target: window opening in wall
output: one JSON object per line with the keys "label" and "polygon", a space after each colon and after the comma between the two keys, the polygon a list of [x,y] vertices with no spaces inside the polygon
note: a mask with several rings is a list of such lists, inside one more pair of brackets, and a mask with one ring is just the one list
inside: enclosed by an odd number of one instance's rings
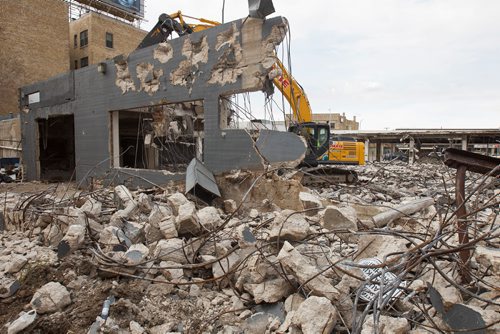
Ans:
{"label": "window opening in wall", "polygon": [[284,109],[274,100],[270,97],[266,97],[260,92],[245,93],[237,94],[225,97],[221,97],[219,108],[221,112],[220,123],[220,129],[226,129],[237,128],[246,130],[253,134],[263,129],[270,130],[287,131],[289,120],[289,115],[286,115]]}
{"label": "window opening in wall", "polygon": [[194,158],[203,159],[204,114],[202,101],[187,102],[154,106],[150,107],[116,111],[111,113],[112,127],[113,167],[142,169],[165,170],[172,172],[185,172],[188,164]]}
{"label": "window opening in wall", "polygon": [[83,57],[85,58],[81,58],[80,62],[80,66],[81,68],[86,67],[90,64],[89,63],[88,57]]}
{"label": "window opening in wall", "polygon": [[38,159],[39,163],[40,179],[54,182],[65,181],[69,181],[72,177],[75,166],[74,129],[74,115],[66,115],[62,116],[51,116],[47,119],[38,119],[38,138],[39,144]]}
{"label": "window opening in wall", "polygon": [[74,34],[74,48],[77,48],[78,46],[78,38],[77,34]]}
{"label": "window opening in wall", "polygon": [[78,60],[75,60],[74,63],[74,69],[78,69]]}
{"label": "window opening in wall", "polygon": [[88,30],[83,30],[85,31],[80,32],[80,47],[83,47],[87,45],[88,43]]}
{"label": "window opening in wall", "polygon": [[111,48],[113,48],[113,34],[108,32],[106,34],[106,47]]}

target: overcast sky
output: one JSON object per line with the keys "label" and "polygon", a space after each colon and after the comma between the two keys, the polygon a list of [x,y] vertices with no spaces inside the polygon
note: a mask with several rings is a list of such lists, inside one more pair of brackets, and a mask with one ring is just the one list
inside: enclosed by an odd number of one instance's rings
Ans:
{"label": "overcast sky", "polygon": [[[362,129],[429,128],[500,128],[500,0],[274,0],[276,14],[286,17],[291,25],[292,74],[304,88],[315,113],[345,112],[348,117],[356,116]],[[155,24],[160,13],[170,13],[180,10],[188,15],[221,21],[223,0],[146,0],[146,21],[142,27],[148,30]],[[226,0],[225,22],[248,16],[248,0]]]}

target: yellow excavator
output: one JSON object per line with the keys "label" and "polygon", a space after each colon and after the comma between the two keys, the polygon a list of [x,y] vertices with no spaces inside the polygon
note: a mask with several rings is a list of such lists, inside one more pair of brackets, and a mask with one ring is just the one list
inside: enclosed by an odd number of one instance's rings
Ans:
{"label": "yellow excavator", "polygon": [[[286,99],[290,105],[293,113],[289,130],[307,139],[308,147],[303,164],[309,166],[316,166],[320,164],[339,164],[364,165],[364,143],[353,140],[337,140],[331,137],[329,124],[312,122],[312,112],[309,101],[304,90],[300,85],[289,73],[280,60],[276,56],[276,62],[270,78]],[[188,16],[179,11],[170,15],[161,14],[157,23],[139,45],[138,49],[163,42],[174,32],[181,36],[211,28],[222,24],[216,21]],[[185,18],[198,21],[200,23],[187,23]]]}

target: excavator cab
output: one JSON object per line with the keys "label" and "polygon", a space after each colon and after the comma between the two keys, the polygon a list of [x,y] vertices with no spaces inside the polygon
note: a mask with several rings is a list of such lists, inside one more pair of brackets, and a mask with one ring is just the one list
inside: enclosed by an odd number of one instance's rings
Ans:
{"label": "excavator cab", "polygon": [[318,165],[318,158],[328,151],[330,139],[330,129],[329,124],[323,124],[311,122],[306,122],[304,123],[300,123],[294,124],[289,127],[289,131],[305,138],[307,145],[306,157],[303,162],[304,165],[314,167]]}

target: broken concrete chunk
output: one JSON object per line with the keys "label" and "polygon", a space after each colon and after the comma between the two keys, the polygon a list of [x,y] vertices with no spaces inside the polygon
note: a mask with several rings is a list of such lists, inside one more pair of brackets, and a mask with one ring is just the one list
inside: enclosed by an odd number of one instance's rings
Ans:
{"label": "broken concrete chunk", "polygon": [[129,329],[131,334],[142,334],[146,333],[146,330],[138,323],[134,321],[130,321],[129,325]]}
{"label": "broken concrete chunk", "polygon": [[65,232],[65,226],[62,224],[52,223],[47,226],[42,232],[43,233],[44,241],[47,246],[56,246],[61,241],[64,236]]}
{"label": "broken concrete chunk", "polygon": [[125,235],[125,237],[131,241],[133,243],[141,243],[144,239],[144,230],[145,226],[142,224],[136,222],[130,221],[125,221],[122,230]]}
{"label": "broken concrete chunk", "polygon": [[127,251],[124,255],[127,261],[127,264],[132,265],[137,265],[143,262],[147,257],[149,253],[149,250],[145,245],[141,244],[133,244]]}
{"label": "broken concrete chunk", "polygon": [[298,252],[291,244],[285,241],[283,246],[278,255],[278,259],[297,279],[301,284],[305,284],[305,287],[309,289],[314,295],[323,296],[333,301],[339,300],[340,296],[340,292],[331,284],[330,280],[322,275],[318,275],[319,271],[316,267],[312,266],[303,255]]}
{"label": "broken concrete chunk", "polygon": [[201,225],[200,225],[198,217],[196,213],[196,208],[194,203],[189,202],[182,205],[178,208],[178,215],[176,219],[176,227],[179,235],[196,235],[200,233],[201,229]]}
{"label": "broken concrete chunk", "polygon": [[360,235],[358,241],[358,253],[356,254],[356,258],[377,258],[383,261],[384,257],[390,254],[399,253],[403,253],[407,251],[406,244],[409,242],[405,239],[392,236],[380,235]]}
{"label": "broken concrete chunk", "polygon": [[299,198],[302,203],[305,210],[308,210],[304,213],[309,216],[314,216],[318,211],[313,209],[321,209],[323,206],[321,200],[316,196],[310,193],[306,192],[300,192],[299,194]]}
{"label": "broken concrete chunk", "polygon": [[16,273],[20,271],[28,261],[28,260],[25,256],[17,254],[12,254],[14,255],[11,255],[4,269],[6,273]]}
{"label": "broken concrete chunk", "polygon": [[180,264],[175,262],[169,261],[161,261],[160,264],[162,274],[170,281],[176,281],[181,279],[184,277],[184,273],[183,269],[177,269],[167,268],[170,267],[176,267],[180,266]]}
{"label": "broken concrete chunk", "polygon": [[184,248],[185,245],[183,240],[176,238],[165,240],[160,240],[157,245],[153,253],[153,256],[164,261],[170,261],[182,264],[186,264],[189,262],[187,256],[186,252]]}
{"label": "broken concrete chunk", "polygon": [[140,211],[143,213],[148,214],[151,212],[153,205],[149,196],[144,193],[140,193],[137,199],[137,203]]}
{"label": "broken concrete chunk", "polygon": [[18,291],[21,286],[20,282],[17,280],[3,276],[0,276],[0,298],[7,298],[12,296]]}
{"label": "broken concrete chunk", "polygon": [[100,235],[99,242],[100,244],[109,245],[118,245],[120,244],[120,240],[118,238],[119,232],[121,232],[117,227],[113,226],[109,226],[105,228],[104,229]]}
{"label": "broken concrete chunk", "polygon": [[236,227],[236,229],[237,237],[239,246],[243,249],[243,248],[254,247],[256,243],[257,240],[248,225],[240,225]]}
{"label": "broken concrete chunk", "polygon": [[321,218],[320,223],[322,227],[327,229],[331,231],[340,230],[358,231],[357,222],[357,214],[355,209],[351,207],[343,207],[329,206],[320,214]]}
{"label": "broken concrete chunk", "polygon": [[490,267],[492,272],[496,275],[500,275],[500,250],[498,249],[485,247],[483,246],[478,246],[475,251],[475,257],[476,261],[486,267]]}
{"label": "broken concrete chunk", "polygon": [[236,201],[232,200],[233,199],[229,199],[224,201],[224,212],[227,214],[231,214],[237,210],[237,205]]}
{"label": "broken concrete chunk", "polygon": [[210,206],[202,209],[197,212],[197,215],[199,219],[200,224],[202,225],[204,229],[210,231],[215,229],[219,227],[222,223],[222,218],[221,220],[218,210],[214,207]]}
{"label": "broken concrete chunk", "polygon": [[169,216],[161,221],[159,225],[159,228],[164,238],[169,239],[178,237],[178,233],[176,227],[175,221],[175,217],[171,216]]}
{"label": "broken concrete chunk", "polygon": [[258,218],[260,214],[258,210],[254,209],[251,209],[248,215],[250,218],[254,219]]}
{"label": "broken concrete chunk", "polygon": [[146,239],[149,244],[158,241],[163,238],[163,235],[160,226],[161,221],[168,218],[172,216],[172,210],[168,207],[159,205],[155,205],[151,211],[148,219],[149,223],[145,224],[145,235]]}
{"label": "broken concrete chunk", "polygon": [[374,324],[373,316],[367,316],[363,325],[362,329],[361,334],[371,334],[376,332],[382,334],[407,334],[410,328],[408,320],[404,318],[397,318],[386,316],[381,315],[378,322],[378,328],[376,331]]}
{"label": "broken concrete chunk", "polygon": [[168,203],[172,209],[174,215],[178,215],[178,211],[179,207],[190,202],[189,201],[182,193],[175,193],[170,196],[167,198]]}
{"label": "broken concrete chunk", "polygon": [[301,303],[292,320],[292,324],[301,328],[302,332],[305,334],[327,334],[331,333],[337,321],[338,315],[337,311],[328,299],[324,297],[311,296]]}
{"label": "broken concrete chunk", "polygon": [[237,252],[234,252],[230,254],[230,255],[223,259],[214,263],[212,266],[213,277],[216,278],[222,277],[233,270],[235,266],[239,264],[241,260]]}
{"label": "broken concrete chunk", "polygon": [[291,210],[284,210],[277,215],[273,222],[271,230],[269,234],[269,240],[274,241],[279,238],[281,240],[298,241],[305,239],[310,233],[310,228],[309,224],[306,220],[302,214],[296,213]]}
{"label": "broken concrete chunk", "polygon": [[270,314],[262,312],[254,313],[250,318],[247,318],[243,326],[243,333],[254,334],[258,334],[265,333],[271,322],[276,318]]}
{"label": "broken concrete chunk", "polygon": [[296,293],[289,295],[284,304],[285,310],[287,313],[292,311],[296,311],[299,307],[300,305],[305,299],[303,296],[297,293]]}
{"label": "broken concrete chunk", "polygon": [[149,245],[160,240],[164,238],[162,233],[159,227],[157,225],[156,227],[146,222],[144,232],[145,230],[145,238],[148,245]]}
{"label": "broken concrete chunk", "polygon": [[156,227],[158,227],[160,222],[164,219],[172,215],[173,214],[172,210],[168,207],[160,205],[155,205],[152,209],[148,218],[148,222],[152,225]]}
{"label": "broken concrete chunk", "polygon": [[272,280],[267,280],[262,283],[258,284],[247,284],[244,286],[246,291],[248,291],[254,298],[255,304],[261,304],[262,302],[269,303],[274,303],[279,301],[283,299],[292,293],[294,289],[286,280],[280,277]]}
{"label": "broken concrete chunk", "polygon": [[65,256],[78,249],[83,242],[85,238],[86,230],[85,226],[77,225],[71,225],[68,229],[66,234],[61,241],[58,246],[58,257],[61,258]]}
{"label": "broken concrete chunk", "polygon": [[92,217],[97,217],[101,214],[102,208],[102,203],[90,197],[89,197],[85,202],[80,208],[81,211]]}
{"label": "broken concrete chunk", "polygon": [[118,211],[113,214],[110,220],[111,225],[119,227],[123,226],[123,220],[128,218],[134,214],[138,207],[138,203],[134,200],[130,191],[123,185],[119,185],[114,189],[116,196],[120,199],[121,203],[124,207],[124,209]]}
{"label": "broken concrete chunk", "polygon": [[57,311],[61,311],[65,307],[72,303],[71,302],[70,294],[66,288],[66,287],[57,282],[51,282],[46,284],[36,291],[30,303],[37,313],[41,314],[48,313],[52,313]]}

